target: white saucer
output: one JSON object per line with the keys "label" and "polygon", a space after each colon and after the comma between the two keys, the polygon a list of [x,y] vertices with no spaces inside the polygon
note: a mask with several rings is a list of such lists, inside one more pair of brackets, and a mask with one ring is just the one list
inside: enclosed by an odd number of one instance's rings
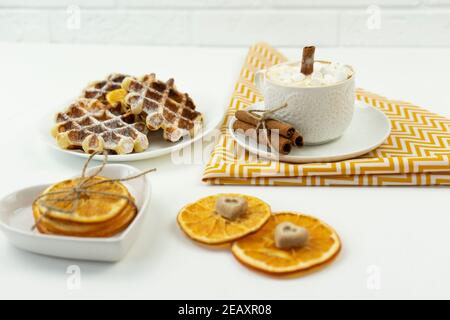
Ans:
{"label": "white saucer", "polygon": [[[49,186],[48,184],[30,187],[15,192],[0,200],[0,228],[12,244],[21,249],[39,254],[62,258],[109,262],[119,261],[124,257],[137,237],[149,208],[151,193],[150,176],[143,176],[133,180],[123,182],[135,199],[139,211],[136,217],[126,230],[109,238],[88,238],[40,234],[37,230],[31,231],[34,221],[31,207],[34,200]],[[110,178],[124,178],[141,173],[141,171],[131,166],[120,164],[110,164],[105,166],[101,175]],[[96,171],[98,167],[88,169],[88,174]]]}
{"label": "white saucer", "polygon": [[[268,152],[266,147],[258,144],[252,139],[246,137],[242,134],[233,131],[233,124],[236,119],[234,117],[229,124],[229,132],[239,145],[252,153],[268,159],[292,163],[332,162],[355,158],[365,154],[377,148],[385,142],[391,133],[391,124],[389,119],[384,113],[373,107],[360,102],[356,102],[354,117],[350,126],[341,138],[323,145],[307,146],[300,148],[294,147],[289,155],[285,155]],[[250,106],[250,109],[264,109],[264,105],[260,102]]]}
{"label": "white saucer", "polygon": [[[123,155],[108,155],[108,162],[122,162],[143,160],[157,157],[177,151],[191,144],[209,134],[221,124],[226,110],[210,108],[205,108],[205,110],[198,110],[203,113],[204,121],[203,127],[194,138],[184,138],[176,143],[169,142],[163,139],[161,131],[149,133],[150,146],[146,151],[139,153],[134,153]],[[55,140],[50,133],[52,128],[55,124],[54,119],[56,113],[65,108],[62,108],[46,115],[40,122],[39,133],[44,143],[48,145],[52,148],[64,153],[83,158],[87,158],[91,155],[85,153],[81,150],[69,150],[61,149],[57,144]],[[103,155],[94,156],[94,160],[101,161],[103,160]]]}

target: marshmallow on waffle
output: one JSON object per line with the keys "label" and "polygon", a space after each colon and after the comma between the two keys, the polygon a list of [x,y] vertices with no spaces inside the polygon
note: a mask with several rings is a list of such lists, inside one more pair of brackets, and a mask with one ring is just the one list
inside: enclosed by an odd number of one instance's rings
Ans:
{"label": "marshmallow on waffle", "polygon": [[64,149],[83,149],[86,153],[101,152],[106,151],[119,154],[126,154],[145,151],[149,147],[149,143],[146,133],[145,123],[136,121],[136,116],[132,114],[122,114],[119,105],[115,106],[111,106],[103,103],[95,99],[79,99],[70,105],[65,112],[58,113],[56,116],[56,125],[52,131],[53,136],[55,137],[59,146]]}
{"label": "marshmallow on waffle", "polygon": [[172,142],[176,142],[186,135],[194,136],[198,130],[202,125],[202,114],[196,111],[194,101],[185,93],[179,92],[174,85],[173,78],[165,82],[157,80],[155,74],[151,74],[138,78],[128,77],[124,79],[122,86],[128,93],[125,98],[125,102],[129,107],[132,113],[144,117],[147,126],[150,130],[155,131],[162,128],[164,132],[163,135],[164,139]]}
{"label": "marshmallow on waffle", "polygon": [[97,81],[91,83],[84,89],[81,97],[89,99],[97,99],[106,104],[106,95],[111,91],[122,88],[121,87],[122,82],[128,75],[118,74],[114,73],[109,75],[105,80]]}

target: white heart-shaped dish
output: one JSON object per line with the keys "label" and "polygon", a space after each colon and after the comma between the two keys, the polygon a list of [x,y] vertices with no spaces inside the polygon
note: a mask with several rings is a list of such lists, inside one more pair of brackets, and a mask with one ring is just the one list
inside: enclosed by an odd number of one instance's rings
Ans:
{"label": "white heart-shaped dish", "polygon": [[[55,257],[84,260],[112,262],[121,260],[131,247],[140,230],[150,202],[151,192],[151,186],[148,176],[144,176],[123,183],[134,197],[138,208],[138,213],[136,217],[126,230],[112,237],[106,238],[88,238],[48,235],[42,234],[37,231],[31,231],[34,221],[31,208],[33,201],[50,185],[42,185],[26,188],[13,193],[0,200],[0,228],[12,244],[21,249],[36,253]],[[101,175],[108,178],[124,178],[141,173],[141,171],[131,166],[119,164],[105,165]],[[88,169],[87,174],[94,172],[98,167]]]}

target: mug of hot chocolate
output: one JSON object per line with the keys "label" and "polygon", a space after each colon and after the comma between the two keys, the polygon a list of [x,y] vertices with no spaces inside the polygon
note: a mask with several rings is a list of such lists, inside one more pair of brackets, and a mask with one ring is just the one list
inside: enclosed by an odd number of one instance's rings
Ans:
{"label": "mug of hot chocolate", "polygon": [[265,110],[273,110],[285,106],[273,113],[274,119],[289,123],[302,133],[305,144],[310,145],[323,144],[337,139],[342,136],[352,121],[355,99],[355,74],[352,67],[340,63],[324,61],[314,59],[315,47],[306,47],[303,51],[303,57],[302,61],[282,63],[265,70],[258,71],[255,76],[255,84],[264,97]]}

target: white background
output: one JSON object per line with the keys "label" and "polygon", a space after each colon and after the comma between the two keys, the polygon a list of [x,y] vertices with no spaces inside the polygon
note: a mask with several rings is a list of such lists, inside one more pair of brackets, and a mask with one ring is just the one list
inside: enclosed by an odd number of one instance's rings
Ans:
{"label": "white background", "polygon": [[[101,78],[112,71],[136,74],[155,72],[163,79],[174,76],[179,87],[191,94],[199,104],[199,109],[214,108],[219,113],[225,110],[249,45],[263,40],[279,47],[299,48],[305,44],[317,44],[319,58],[352,64],[357,71],[358,86],[392,98],[409,101],[446,116],[450,116],[450,93],[448,89],[450,70],[450,0],[314,0],[95,0],[0,0],[0,84],[2,117],[0,128],[1,167],[0,198],[25,186],[61,180],[78,173],[84,161],[50,149],[41,142],[35,132],[41,117],[78,94],[88,81]],[[200,182],[205,163],[177,165],[168,156],[132,164],[142,169],[155,167],[159,170],[152,176],[154,195],[144,228],[136,244],[122,262],[107,264],[56,259],[32,254],[14,249],[0,233],[0,298],[178,298],[182,299],[233,298],[260,299],[361,298],[450,298],[449,205],[447,188],[313,188],[209,186]],[[274,211],[292,210],[315,215],[335,227],[343,240],[343,252],[334,264],[320,272],[299,279],[279,280],[263,276],[241,267],[227,251],[211,251],[191,243],[179,230],[176,224],[177,211],[187,203],[216,192],[239,192],[257,196],[270,203]],[[66,270],[72,264],[81,268],[81,288],[70,291]],[[292,58],[299,58],[299,49],[281,49]]]}
{"label": "white background", "polygon": [[164,45],[213,46],[247,46],[257,41],[265,40],[275,45],[297,47],[310,43],[322,46],[400,46],[440,47],[450,45],[450,0],[0,0],[0,41],[17,41],[97,43]]}
{"label": "white background", "polygon": [[[156,298],[205,299],[210,298],[287,299],[335,298],[449,298],[450,278],[450,254],[448,249],[450,220],[447,188],[380,188],[356,187],[334,188],[208,186],[201,182],[204,164],[174,165],[168,156],[133,164],[142,169],[155,167],[159,170],[152,175],[153,199],[143,231],[134,246],[124,260],[115,264],[106,264],[56,259],[32,254],[16,249],[0,233],[0,298]],[[175,48],[45,45],[4,45],[0,47],[3,56],[0,61],[3,117],[0,128],[1,165],[0,198],[19,188],[46,182],[54,182],[78,174],[84,160],[59,153],[43,144],[35,133],[40,118],[78,93],[87,81],[101,77],[114,70],[134,74],[154,70],[162,79],[175,75],[179,86],[190,93],[200,103],[199,108],[213,108],[220,112],[228,105],[231,92],[248,49]],[[216,192],[238,192],[257,196],[270,203],[274,211],[291,210],[312,214],[334,226],[342,238],[344,249],[337,262],[320,272],[298,279],[278,280],[254,273],[237,263],[229,252],[204,249],[187,240],[177,227],[176,218],[179,209],[189,202]],[[414,102],[446,116],[450,116],[450,96],[446,74],[450,71],[448,63],[444,63],[450,54],[450,49],[366,49],[318,48],[318,57],[352,63],[357,71],[358,85],[390,97]],[[81,289],[68,290],[66,270],[71,264],[81,267]],[[281,50],[294,59],[298,54],[298,50]],[[427,61],[426,68],[412,68],[421,61]],[[374,276],[380,280],[380,287],[371,285]],[[134,59],[123,59],[132,55]]]}

